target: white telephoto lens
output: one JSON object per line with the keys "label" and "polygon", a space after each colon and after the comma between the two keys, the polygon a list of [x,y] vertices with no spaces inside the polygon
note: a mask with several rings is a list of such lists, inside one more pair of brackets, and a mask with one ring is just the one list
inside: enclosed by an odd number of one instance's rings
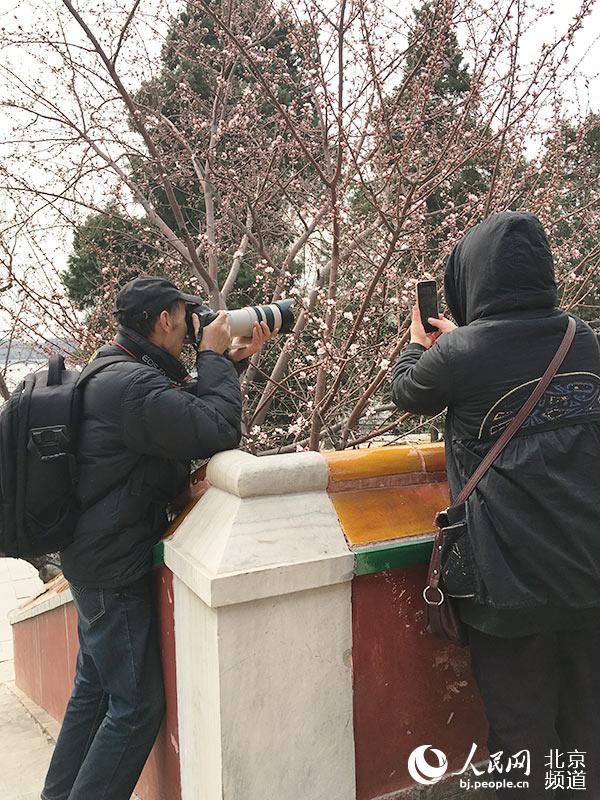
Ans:
{"label": "white telephoto lens", "polygon": [[282,326],[282,318],[281,311],[278,305],[272,304],[270,307],[273,313],[274,317],[274,330],[280,330]]}
{"label": "white telephoto lens", "polygon": [[[252,336],[253,326],[256,321],[260,322],[265,321],[270,329],[281,329],[283,322],[281,311],[278,305],[274,304],[266,306],[248,307],[228,312],[231,328],[232,336]],[[271,317],[273,322],[269,323]]]}
{"label": "white telephoto lens", "polygon": [[246,307],[241,309],[228,311],[232,336],[242,336],[244,337],[251,336],[254,323],[257,319],[256,313],[252,307]]}

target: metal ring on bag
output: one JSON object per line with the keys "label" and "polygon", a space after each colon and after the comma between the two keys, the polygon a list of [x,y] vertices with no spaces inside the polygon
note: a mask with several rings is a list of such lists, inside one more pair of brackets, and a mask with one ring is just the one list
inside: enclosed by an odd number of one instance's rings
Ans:
{"label": "metal ring on bag", "polygon": [[[426,604],[431,605],[435,605],[440,606],[444,602],[445,598],[443,591],[438,587],[432,587],[428,585],[423,591],[423,597]],[[440,598],[438,602],[435,602],[428,599],[427,594],[428,590],[433,588],[439,592]]]}

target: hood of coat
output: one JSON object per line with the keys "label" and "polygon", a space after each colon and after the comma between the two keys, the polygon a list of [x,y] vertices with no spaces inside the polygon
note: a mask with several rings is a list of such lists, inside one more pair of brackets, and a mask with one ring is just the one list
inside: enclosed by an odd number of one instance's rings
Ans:
{"label": "hood of coat", "polygon": [[552,308],[557,305],[557,294],[552,253],[541,223],[534,214],[515,212],[495,213],[471,229],[456,245],[447,263],[444,282],[446,302],[457,324],[466,325],[477,319],[508,312]]}

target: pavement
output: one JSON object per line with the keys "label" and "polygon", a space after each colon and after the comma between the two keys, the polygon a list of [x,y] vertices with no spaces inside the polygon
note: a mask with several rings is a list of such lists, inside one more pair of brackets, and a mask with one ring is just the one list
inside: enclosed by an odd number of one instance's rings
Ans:
{"label": "pavement", "polygon": [[0,751],[3,755],[0,776],[0,796],[5,800],[39,800],[41,790],[54,746],[54,741],[33,718],[19,698],[11,689],[10,685],[0,684]]}
{"label": "pavement", "polygon": [[14,676],[12,631],[8,619],[8,613],[43,588],[35,569],[26,562],[0,557],[0,752],[2,756],[2,768],[0,772],[0,799],[5,800],[38,800],[54,745],[53,734],[59,726],[49,716],[35,706],[15,687]]}

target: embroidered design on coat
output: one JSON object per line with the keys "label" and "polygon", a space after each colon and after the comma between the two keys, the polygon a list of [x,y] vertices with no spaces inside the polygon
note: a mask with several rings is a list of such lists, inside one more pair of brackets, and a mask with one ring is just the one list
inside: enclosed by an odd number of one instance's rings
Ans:
{"label": "embroidered design on coat", "polygon": [[[600,414],[600,377],[593,373],[560,373],[556,375],[533,411],[521,428],[526,429]],[[495,403],[483,420],[479,433],[479,439],[492,438],[501,434],[514,418],[533,390],[539,379],[535,379],[519,386],[507,393]]]}

